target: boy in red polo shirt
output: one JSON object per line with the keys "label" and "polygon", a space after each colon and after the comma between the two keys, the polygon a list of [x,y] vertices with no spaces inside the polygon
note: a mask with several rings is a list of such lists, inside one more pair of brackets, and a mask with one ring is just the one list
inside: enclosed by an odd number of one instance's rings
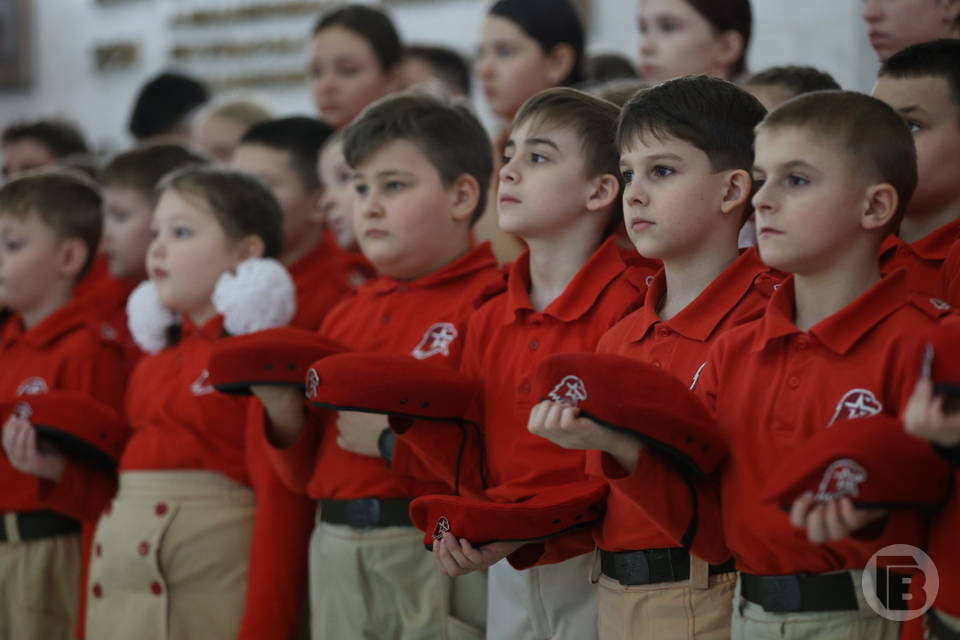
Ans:
{"label": "boy in red polo shirt", "polygon": [[317,159],[321,148],[333,129],[318,119],[301,116],[271,120],[255,125],[244,134],[231,162],[231,168],[254,175],[268,186],[281,205],[284,217],[284,248],[279,259],[289,270],[297,289],[297,313],[290,325],[307,329],[319,328],[327,312],[370,274],[369,266],[362,260],[342,250],[326,227],[321,206],[322,189],[317,172]]}
{"label": "boy in red polo shirt", "polygon": [[[403,354],[457,367],[474,301],[503,279],[489,245],[471,246],[470,229],[483,210],[492,167],[490,145],[483,127],[469,111],[426,96],[412,94],[390,97],[371,107],[346,130],[344,144],[347,161],[355,170],[356,201],[353,220],[361,250],[382,276],[362,287],[328,315],[319,333],[353,350]],[[391,470],[386,435],[386,417],[340,412],[335,420],[305,419],[302,394],[269,388],[256,390],[269,414],[268,432],[277,469],[293,487],[320,501],[319,520],[310,545],[311,621],[315,638],[382,637],[471,637],[482,632],[485,582],[483,574],[451,581],[439,575],[422,545],[422,534],[411,525],[406,507],[418,495],[446,492],[443,483],[418,480]]]}
{"label": "boy in red polo shirt", "polygon": [[[760,316],[779,278],[762,263],[754,248],[739,253],[737,238],[743,222],[752,215],[753,131],[766,112],[755,98],[727,81],[701,76],[672,80],[636,94],[621,110],[617,133],[621,170],[625,178],[624,217],[631,238],[640,254],[663,260],[663,267],[649,283],[643,306],[604,334],[596,349],[600,352],[621,354],[661,367],[695,388],[710,345],[727,330]],[[728,638],[735,575],[732,565],[706,567],[706,562],[687,553],[635,507],[645,496],[612,487],[604,520],[594,533],[601,560],[598,596],[600,638],[663,638],[686,628],[694,638]],[[624,437],[576,414],[576,408],[547,400],[532,409],[528,429],[567,448],[587,450],[588,473],[601,475],[600,451]],[[667,559],[671,571],[661,576],[649,569],[659,557]]]}
{"label": "boy in red polo shirt", "polygon": [[[541,360],[556,352],[593,350],[602,334],[641,302],[643,279],[653,271],[634,272],[630,279],[611,232],[619,222],[621,209],[619,159],[614,140],[618,110],[614,104],[569,88],[546,90],[527,101],[515,119],[500,172],[498,211],[501,229],[522,238],[529,250],[510,267],[506,291],[479,309],[471,321],[461,370],[484,385],[481,410],[489,484],[486,496],[496,502],[520,502],[555,486],[584,479],[584,452],[567,450],[534,436],[524,428],[531,408],[539,399],[530,393],[534,373]],[[584,639],[597,636],[595,589],[588,579],[593,544],[588,530],[533,544],[502,542],[477,547],[448,533],[433,548],[441,569],[452,576],[489,567],[488,637],[517,639],[554,638]]]}
{"label": "boy in red polo shirt", "polygon": [[151,238],[150,223],[157,200],[156,187],[163,176],[181,167],[207,164],[205,159],[176,144],[159,144],[135,149],[118,155],[111,159],[98,175],[103,194],[103,214],[104,226],[101,250],[108,262],[109,278],[104,279],[101,286],[90,292],[95,301],[95,310],[102,314],[107,325],[117,333],[121,342],[128,348],[132,360],[136,360],[141,353],[130,336],[127,325],[126,302],[134,287],[147,278],[146,267],[146,254]]}
{"label": "boy in red polo shirt", "polygon": [[[4,326],[0,348],[0,400],[5,401],[54,389],[78,390],[120,409],[127,373],[122,345],[102,333],[100,324],[83,304],[74,300],[74,284],[89,268],[95,256],[101,232],[101,197],[94,186],[70,174],[51,172],[20,177],[0,188],[0,303],[15,313]],[[81,528],[98,518],[100,508],[113,493],[114,481],[107,473],[39,445],[31,423],[22,418],[12,416],[4,426],[3,439],[7,456],[0,457],[0,480],[4,489],[0,510],[5,513],[0,546],[0,580],[4,586],[0,600],[0,637],[27,639],[73,638],[81,591]]]}
{"label": "boy in red polo shirt", "polygon": [[[700,526],[712,527],[699,537],[723,536],[740,572],[732,626],[732,638],[897,638],[900,625],[871,611],[859,586],[862,571],[873,553],[894,542],[922,546],[925,527],[921,515],[905,510],[888,513],[855,509],[849,498],[820,505],[810,494],[795,502],[791,518],[761,498],[763,485],[791,451],[836,422],[881,413],[898,415],[911,389],[915,335],[938,322],[949,309],[924,297],[912,297],[902,270],[881,278],[875,256],[881,241],[898,223],[916,184],[916,152],[908,129],[897,113],[879,100],[852,92],[821,92],[798,97],[771,113],[757,130],[755,180],[764,184],[754,198],[761,257],[767,264],[793,274],[773,295],[762,320],[726,332],[711,348],[697,390],[710,405],[729,442],[730,458],[721,471],[722,533],[716,525],[717,497],[707,486],[700,491]],[[627,463],[603,462],[614,483],[649,490],[641,508],[676,539],[690,520],[687,486],[670,481],[671,473],[649,448],[636,448],[617,457]]]}
{"label": "boy in red polo shirt", "polygon": [[957,186],[956,156],[960,143],[960,39],[943,39],[911,46],[885,60],[872,94],[897,110],[907,121],[914,135],[917,151],[919,182],[897,234],[887,238],[881,247],[881,270],[884,274],[905,266],[910,289],[932,296],[944,297],[947,292],[943,285],[960,277],[960,265],[949,266],[945,262],[948,253],[960,238],[960,190]]}

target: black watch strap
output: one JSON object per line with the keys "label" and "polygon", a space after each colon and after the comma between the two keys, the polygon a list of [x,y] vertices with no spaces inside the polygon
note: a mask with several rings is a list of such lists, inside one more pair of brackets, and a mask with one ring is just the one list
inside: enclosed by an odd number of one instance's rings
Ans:
{"label": "black watch strap", "polygon": [[394,456],[397,435],[389,428],[385,428],[378,437],[378,449],[382,458],[390,465]]}

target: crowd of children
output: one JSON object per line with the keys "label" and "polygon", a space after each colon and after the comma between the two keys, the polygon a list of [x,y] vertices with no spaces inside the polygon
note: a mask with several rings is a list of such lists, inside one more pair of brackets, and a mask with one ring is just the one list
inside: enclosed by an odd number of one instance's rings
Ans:
{"label": "crowd of children", "polygon": [[[745,61],[753,27],[750,0],[638,0],[638,74],[608,80],[621,61],[589,58],[576,3],[569,0],[497,0],[483,20],[473,79],[503,128],[488,133],[470,109],[471,67],[452,50],[403,43],[386,12],[360,4],[325,11],[310,33],[308,70],[317,116],[276,117],[255,98],[209,101],[207,89],[189,77],[166,72],[147,83],[137,98],[129,129],[139,143],[98,166],[82,134],[68,122],[49,120],[9,125],[2,134],[3,181],[0,187],[0,477],[0,640],[297,640],[882,639],[960,639],[960,474],[960,263],[960,0],[864,0],[863,17],[882,65],[871,95],[843,90],[829,74],[809,66],[777,66],[749,74]],[[224,373],[214,363],[224,345],[285,354],[263,364],[253,350]],[[301,368],[290,343],[305,353],[339,353],[340,370]],[[318,400],[340,377],[349,380],[350,403]],[[629,400],[666,382],[683,386],[644,406]],[[447,506],[425,525],[415,516],[442,495]],[[216,384],[226,372],[241,381],[242,391]],[[936,572],[911,555],[928,553]]]}

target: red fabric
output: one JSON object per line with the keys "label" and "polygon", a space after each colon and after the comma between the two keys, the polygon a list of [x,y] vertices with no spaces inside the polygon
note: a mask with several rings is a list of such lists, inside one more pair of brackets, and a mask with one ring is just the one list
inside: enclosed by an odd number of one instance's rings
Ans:
{"label": "red fabric", "polygon": [[[625,274],[626,267],[620,257],[614,238],[609,238],[589,259],[559,297],[541,312],[535,311],[529,297],[530,277],[528,252],[524,254],[511,266],[507,291],[478,310],[471,322],[461,370],[470,377],[482,381],[483,395],[477,411],[484,433],[490,485],[487,495],[493,501],[506,503],[527,499],[553,487],[584,479],[585,452],[564,449],[530,433],[526,427],[531,408],[541,400],[533,392],[535,370],[541,361],[553,353],[593,350],[601,335],[641,303],[642,293]],[[592,542],[589,531],[550,539],[542,550],[542,555],[528,554],[513,566],[523,566],[534,560],[540,564],[558,562],[591,550]]]}
{"label": "red fabric", "polygon": [[[776,286],[782,279],[781,274],[771,271],[761,262],[755,249],[748,249],[710,284],[699,296],[668,321],[661,320],[656,311],[666,293],[666,275],[662,270],[652,278],[642,307],[613,327],[599,341],[597,351],[622,355],[661,367],[695,388],[710,345],[725,332],[761,316]],[[600,548],[611,551],[623,551],[677,546],[678,542],[641,514],[637,506],[645,500],[650,490],[643,486],[637,491],[631,491],[629,482],[613,482],[602,527],[595,529],[595,541]],[[605,477],[600,452],[587,452],[587,473]],[[729,554],[718,536],[709,554],[721,563]],[[670,468],[663,468],[661,481],[676,482]],[[611,459],[605,463],[616,469],[616,463]],[[622,469],[615,477],[622,477]]]}
{"label": "red fabric", "polygon": [[[121,408],[128,370],[122,345],[103,336],[97,318],[92,318],[81,303],[73,302],[59,309],[29,331],[25,331],[20,318],[12,317],[3,327],[0,357],[5,365],[0,368],[0,398],[9,401],[19,396],[43,393],[52,389],[63,389],[83,392],[113,408]],[[74,517],[81,518],[90,515],[95,519],[100,510],[88,508],[90,504],[107,504],[115,490],[115,483],[104,472],[68,459],[66,475],[89,486],[93,493],[77,497],[63,481],[55,485],[21,473],[13,469],[5,456],[0,456],[0,483],[4,488],[0,506],[1,511],[25,511],[52,508]]]}
{"label": "red fabric", "polygon": [[960,307],[960,242],[956,242],[951,248],[944,263],[941,273],[942,285],[946,301],[956,307]]}
{"label": "red fabric", "polygon": [[297,636],[307,592],[309,540],[314,526],[316,506],[312,499],[294,493],[286,486],[273,468],[268,455],[268,446],[264,438],[263,410],[259,398],[250,400],[245,436],[248,470],[256,498],[256,507],[244,615],[238,640],[260,640],[267,638],[278,640],[291,640]]}
{"label": "red fabric", "polygon": [[605,483],[591,478],[558,486],[520,503],[495,503],[485,499],[439,495],[418,497],[410,506],[410,517],[415,526],[425,532],[424,542],[428,548],[447,531],[459,539],[465,538],[476,546],[498,541],[518,541],[536,539],[565,533],[572,529],[583,527],[597,520],[602,515],[602,506],[609,487]]}
{"label": "red fabric", "polygon": [[[879,535],[867,540],[851,537],[838,542],[815,546],[807,541],[805,533],[791,526],[787,515],[775,505],[761,500],[761,489],[794,450],[837,421],[878,412],[898,416],[912,389],[913,367],[910,361],[918,335],[946,314],[924,298],[910,297],[906,274],[896,271],[862,294],[853,303],[804,332],[795,327],[793,281],[788,278],[772,298],[764,319],[722,335],[710,352],[698,389],[717,415],[718,424],[727,432],[732,455],[722,474],[723,534],[740,570],[761,575],[818,573],[863,567],[874,552],[892,542],[923,545],[925,524],[913,511],[892,512]],[[672,531],[686,522],[669,522],[671,492],[663,491],[645,505],[646,512]],[[716,506],[706,504],[700,526],[708,525],[710,513]],[[709,491],[701,493],[701,506],[709,499]]]}
{"label": "red fabric", "polygon": [[[327,316],[320,333],[352,350],[396,354],[411,354],[433,363],[456,368],[460,360],[468,322],[473,312],[472,302],[485,290],[503,279],[488,243],[471,250],[461,258],[429,275],[411,282],[403,282],[381,277],[361,287],[354,296],[341,303]],[[315,419],[305,428],[299,442],[285,449],[270,448],[270,454],[280,474],[293,489],[306,488],[312,498],[342,500],[365,497],[396,498],[449,492],[440,481],[426,481],[387,467],[383,459],[349,453],[336,445],[337,431],[331,420]]]}
{"label": "red fabric", "polygon": [[93,398],[86,392],[52,389],[47,392],[34,396],[22,396],[15,401],[4,403],[0,411],[0,422],[5,422],[12,413],[19,413],[33,425],[46,427],[83,441],[117,461],[129,436],[129,428],[116,410]]}
{"label": "red fabric", "polygon": [[[940,228],[923,238],[912,243],[906,243],[895,235],[888,236],[880,247],[880,259],[881,273],[886,274],[901,268],[906,268],[908,288],[918,293],[939,297],[945,297],[946,293],[943,286],[944,277],[942,273],[949,251],[960,239],[960,219]],[[951,278],[958,273],[954,264],[952,273],[947,276]]]}
{"label": "red fabric", "polygon": [[373,275],[373,269],[362,255],[342,250],[330,233],[326,233],[320,243],[307,254],[288,267],[297,292],[297,312],[290,324],[295,327],[314,330],[320,327],[327,313],[340,301]]}
{"label": "red fabric", "polygon": [[127,403],[127,414],[133,433],[120,464],[120,471],[193,469],[219,472],[245,485],[249,484],[243,433],[246,416],[247,399],[217,393],[209,383],[207,365],[213,345],[222,333],[222,317],[216,316],[200,328],[185,322],[179,344],[141,360],[130,381]]}
{"label": "red fabric", "polygon": [[221,392],[250,395],[250,384],[282,385],[303,388],[307,370],[315,360],[343,351],[342,346],[321,337],[314,331],[290,327],[279,327],[250,334],[226,337],[213,343],[209,363],[209,383]]}
{"label": "red fabric", "polygon": [[126,351],[131,369],[143,354],[132,338],[128,326],[126,310],[126,302],[133,290],[139,283],[115,278],[109,274],[108,259],[104,256],[98,256],[94,262],[91,269],[77,285],[75,292],[77,301],[85,305],[91,315],[102,322],[102,332],[121,343]]}
{"label": "red fabric", "polygon": [[[952,470],[934,451],[929,444],[906,434],[901,420],[884,414],[841,421],[811,437],[791,452],[768,478],[762,491],[764,499],[774,502],[787,510],[799,496],[807,491],[814,493],[818,500],[825,502],[849,496],[855,504],[866,508],[931,507],[945,502],[949,491]],[[897,469],[910,469],[909,473],[898,472]]]}

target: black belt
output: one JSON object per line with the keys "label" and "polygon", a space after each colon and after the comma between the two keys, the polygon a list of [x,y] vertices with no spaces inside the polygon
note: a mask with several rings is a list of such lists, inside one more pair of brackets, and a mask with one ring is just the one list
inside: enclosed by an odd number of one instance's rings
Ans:
{"label": "black belt", "polygon": [[37,510],[39,511],[21,512],[15,514],[16,528],[16,537],[9,533],[5,521],[0,521],[0,542],[6,542],[17,537],[22,541],[28,541],[79,533],[82,527],[80,522],[67,516],[48,510]]}
{"label": "black belt", "polygon": [[[681,547],[673,548],[618,552],[600,550],[601,569],[602,573],[626,586],[646,585],[687,580],[690,576],[690,554]],[[717,575],[734,571],[734,562],[731,560],[721,565],[709,565],[708,575]]]}
{"label": "black belt", "polygon": [[859,609],[856,591],[850,571],[818,575],[802,575],[758,576],[741,572],[741,595],[747,600],[763,607],[764,611],[777,613],[798,612],[848,611]]}
{"label": "black belt", "polygon": [[930,640],[960,640],[960,631],[956,631],[947,626],[937,614],[935,609],[931,609],[926,615],[927,626],[930,633]]}
{"label": "black belt", "polygon": [[409,516],[409,506],[412,500],[408,498],[380,499],[375,498],[364,498],[349,500],[320,500],[320,519],[324,522],[335,524],[344,524],[354,528],[370,528],[394,526],[413,526]]}

